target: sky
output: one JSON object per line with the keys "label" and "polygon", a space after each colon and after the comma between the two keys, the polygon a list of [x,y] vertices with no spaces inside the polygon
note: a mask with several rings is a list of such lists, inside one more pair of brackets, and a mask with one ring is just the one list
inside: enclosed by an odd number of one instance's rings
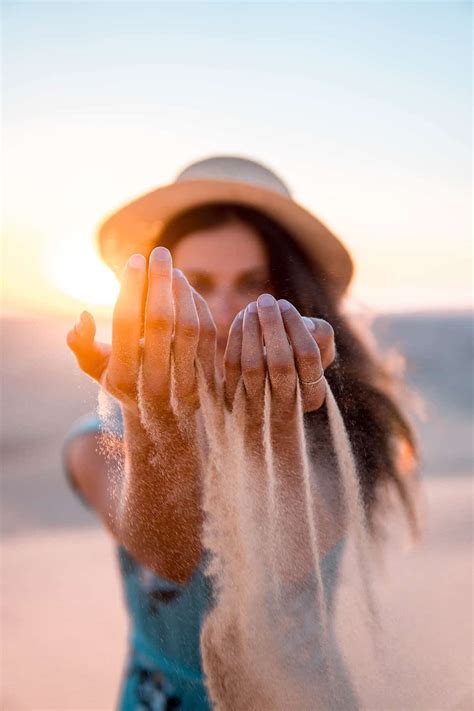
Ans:
{"label": "sky", "polygon": [[294,197],[332,228],[351,251],[358,266],[349,301],[376,311],[467,307],[472,298],[471,185],[472,161],[472,7],[468,2],[118,2],[60,2],[3,2],[3,88],[2,92],[3,196],[3,310],[77,314],[84,308],[103,315],[110,313],[116,293],[115,281],[98,259],[93,244],[94,231],[105,215],[142,193],[168,182],[189,162],[209,155],[236,154],[260,160],[275,170],[289,184]]}

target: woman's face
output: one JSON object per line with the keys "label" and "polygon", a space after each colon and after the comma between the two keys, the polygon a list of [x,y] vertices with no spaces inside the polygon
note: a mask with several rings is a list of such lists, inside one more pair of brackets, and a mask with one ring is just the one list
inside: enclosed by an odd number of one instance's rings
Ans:
{"label": "woman's face", "polygon": [[190,283],[207,301],[217,327],[217,346],[220,356],[224,351],[230,326],[236,314],[250,302],[256,300],[261,293],[271,291],[268,260],[263,246],[257,234],[250,226],[237,221],[207,230],[192,232],[181,239],[173,249],[173,265],[184,272]]}

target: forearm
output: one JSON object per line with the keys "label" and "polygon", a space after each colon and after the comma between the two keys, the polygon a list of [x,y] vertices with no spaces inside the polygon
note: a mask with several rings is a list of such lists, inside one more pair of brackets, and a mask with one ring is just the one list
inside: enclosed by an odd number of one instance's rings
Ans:
{"label": "forearm", "polygon": [[201,554],[200,534],[202,524],[199,456],[198,445],[190,447],[188,438],[195,438],[195,431],[191,424],[188,432],[179,437],[174,430],[173,436],[166,434],[166,428],[162,428],[159,438],[152,440],[136,416],[124,411],[124,468],[117,513],[118,538],[130,552],[145,565],[161,575],[179,582],[185,582],[192,574],[198,564]]}

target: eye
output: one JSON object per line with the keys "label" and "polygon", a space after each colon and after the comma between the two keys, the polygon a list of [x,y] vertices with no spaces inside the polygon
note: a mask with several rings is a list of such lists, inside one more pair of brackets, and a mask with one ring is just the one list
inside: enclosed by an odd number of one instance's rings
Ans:
{"label": "eye", "polygon": [[209,293],[212,289],[213,285],[212,281],[210,277],[204,274],[191,274],[193,273],[187,275],[188,280],[192,287],[201,294]]}
{"label": "eye", "polygon": [[239,290],[245,293],[250,292],[257,292],[261,293],[267,291],[269,288],[269,279],[262,275],[249,275],[239,280]]}

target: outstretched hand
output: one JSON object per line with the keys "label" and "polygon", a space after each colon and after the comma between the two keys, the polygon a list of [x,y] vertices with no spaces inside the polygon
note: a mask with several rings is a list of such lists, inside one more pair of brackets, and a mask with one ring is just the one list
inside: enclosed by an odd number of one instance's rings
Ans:
{"label": "outstretched hand", "polygon": [[[142,254],[133,255],[126,266],[113,316],[111,344],[95,341],[96,327],[92,314],[84,311],[75,327],[68,333],[67,342],[77,358],[80,368],[120,402],[125,409],[139,415],[139,378],[140,382],[141,407],[162,418],[171,413],[172,393],[182,412],[192,415],[199,406],[196,365],[199,360],[209,387],[216,387],[216,328],[206,301],[190,286],[182,271],[172,268],[172,257],[166,248],[157,247],[151,254],[148,267]],[[305,412],[320,409],[325,397],[324,371],[335,359],[334,333],[332,327],[322,319],[304,317],[286,300],[276,301],[270,294],[264,294],[237,315],[230,329],[224,361],[224,390],[226,403],[230,408],[241,378],[248,398],[264,394],[265,376],[269,376],[273,398],[282,404],[294,402],[297,379],[300,384]]]}
{"label": "outstretched hand", "polygon": [[325,398],[324,370],[329,367],[335,358],[334,332],[330,324],[321,319],[302,317],[293,305],[285,300],[276,301],[272,295],[264,294],[237,315],[231,327],[225,357],[225,394],[227,406],[231,407],[241,377],[249,400],[262,398],[268,373],[273,400],[285,410],[294,406],[297,380],[301,388],[304,411],[309,412],[320,408]]}
{"label": "outstretched hand", "polygon": [[165,248],[157,246],[151,254],[148,267],[144,256],[137,254],[131,256],[125,269],[113,316],[111,345],[95,341],[96,327],[92,315],[85,311],[77,325],[68,333],[67,342],[77,359],[80,368],[120,402],[125,409],[139,415],[139,395],[141,408],[163,418],[171,413],[172,389],[174,398],[187,413],[193,413],[199,405],[195,365],[197,357],[206,364],[206,369],[215,368],[215,326],[206,303],[202,297],[192,289],[183,273],[172,267],[171,253]]}

